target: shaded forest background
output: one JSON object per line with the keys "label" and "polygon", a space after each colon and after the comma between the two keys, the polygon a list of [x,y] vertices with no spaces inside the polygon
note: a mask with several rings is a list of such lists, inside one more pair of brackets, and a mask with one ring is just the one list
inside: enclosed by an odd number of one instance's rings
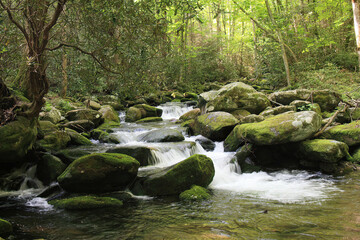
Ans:
{"label": "shaded forest background", "polygon": [[[273,89],[285,88],[290,89],[301,87],[340,90],[360,99],[360,95],[356,89],[360,81],[358,77],[359,66],[355,39],[351,1],[331,0],[186,0],[179,1],[165,0],[123,0],[113,1],[91,0],[73,0],[67,1],[59,18],[52,29],[46,49],[46,70],[50,91],[63,97],[69,96],[74,97],[91,94],[112,94],[127,99],[164,90],[176,89],[182,92],[190,91],[199,93],[219,84],[235,79],[240,79],[262,88]],[[0,7],[0,77],[10,87],[21,87],[25,92],[24,69],[35,63],[26,55],[27,45],[21,32],[8,17],[6,9]],[[48,22],[59,1],[33,0],[20,1],[2,0],[4,6],[8,6],[14,19],[26,28],[31,28],[24,9],[25,4],[47,4],[49,10],[42,15],[37,12],[36,16]]]}

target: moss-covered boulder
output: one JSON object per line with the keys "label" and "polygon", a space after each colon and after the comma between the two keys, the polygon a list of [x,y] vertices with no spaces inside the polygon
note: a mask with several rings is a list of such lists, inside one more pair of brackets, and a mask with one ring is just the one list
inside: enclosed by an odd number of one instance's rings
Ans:
{"label": "moss-covered boulder", "polygon": [[66,147],[67,147],[71,140],[71,138],[69,134],[64,130],[57,130],[57,131],[45,134],[45,135],[42,140],[37,141],[37,144],[42,148],[50,152],[57,151]]}
{"label": "moss-covered boulder", "polygon": [[224,145],[225,149],[229,151],[234,151],[241,145],[246,142],[253,143],[257,145],[270,145],[301,141],[311,137],[320,129],[322,119],[320,115],[312,111],[305,111],[303,112],[289,112],[281,114],[268,118],[261,122],[257,123],[242,124],[235,127],[234,129],[226,139]]}
{"label": "moss-covered boulder", "polygon": [[105,122],[109,121],[116,122],[120,123],[120,119],[117,112],[115,111],[113,107],[109,105],[105,105],[100,108],[99,111],[102,115],[102,118],[104,119],[104,123]]}
{"label": "moss-covered boulder", "polygon": [[1,219],[0,220],[0,237],[4,237],[5,238],[9,236],[13,231],[13,229],[11,223],[5,220]]}
{"label": "moss-covered boulder", "polygon": [[182,121],[187,121],[193,119],[195,119],[197,117],[201,114],[200,109],[201,108],[196,108],[192,110],[190,110],[190,111],[186,113],[179,117],[181,118],[178,118]]}
{"label": "moss-covered boulder", "polygon": [[184,191],[188,189],[193,185],[198,185],[203,187],[207,187],[211,182],[213,178],[215,173],[214,166],[212,160],[204,155],[196,154],[186,159],[181,162],[170,167],[166,168],[161,171],[146,177],[145,181],[143,183],[143,187],[146,194],[151,195],[170,195],[179,194]]}
{"label": "moss-covered boulder", "polygon": [[69,164],[76,160],[77,159],[86,155],[87,155],[98,152],[98,148],[96,146],[92,147],[91,146],[88,146],[84,147],[69,147],[65,149],[60,150],[54,153],[54,155],[60,158],[64,163]]}
{"label": "moss-covered boulder", "polygon": [[198,116],[195,120],[190,126],[194,134],[196,135],[200,134],[212,140],[217,141],[223,141],[228,135],[239,121],[232,114],[225,112],[213,112]]}
{"label": "moss-covered boulder", "polygon": [[5,125],[0,127],[0,163],[18,162],[23,160],[28,151],[32,148],[36,140],[37,134],[37,128],[35,120],[31,121],[23,117],[17,117],[17,119]]}
{"label": "moss-covered boulder", "polygon": [[211,140],[203,136],[198,136],[195,141],[196,142],[200,144],[204,149],[204,150],[208,151],[212,151],[214,150],[216,146],[214,142]]}
{"label": "moss-covered boulder", "polygon": [[314,111],[320,114],[322,113],[320,105],[316,103],[311,103],[310,101],[300,100],[294,100],[296,101],[292,101],[289,105],[291,106],[295,106],[296,107],[296,111]]}
{"label": "moss-covered boulder", "polygon": [[76,109],[78,110],[73,110],[66,113],[65,117],[70,121],[84,120],[88,120],[94,123],[96,127],[103,123],[104,119],[103,121],[102,115],[101,113],[95,110],[89,109]]}
{"label": "moss-covered boulder", "polygon": [[55,124],[59,123],[61,121],[62,117],[61,112],[57,109],[55,107],[51,107],[50,111],[45,112],[41,112],[39,116],[40,120],[49,121]]}
{"label": "moss-covered boulder", "polygon": [[339,94],[335,92],[328,90],[320,90],[314,91],[303,89],[296,89],[298,90],[281,91],[273,93],[268,97],[273,101],[280,103],[284,105],[288,105],[292,102],[296,100],[308,100],[312,99],[314,103],[318,103],[322,111],[332,111],[336,107],[337,107],[341,100],[341,98]]}
{"label": "moss-covered boulder", "polygon": [[74,197],[65,199],[55,200],[49,201],[49,203],[57,208],[69,210],[86,210],[90,209],[107,208],[115,208],[120,207],[124,204],[123,203],[122,201],[115,198],[108,197],[86,196],[77,196],[79,197]]}
{"label": "moss-covered boulder", "polygon": [[315,139],[313,140],[309,140],[299,143],[299,149],[297,153],[301,158],[307,161],[319,162],[332,163],[336,163],[345,158],[349,156],[349,147],[345,143],[334,140],[322,139]]}
{"label": "moss-covered boulder", "polygon": [[138,137],[138,141],[145,142],[179,142],[185,140],[185,139],[181,132],[178,131],[173,129],[156,129],[158,130],[153,130],[149,132],[142,134]]}
{"label": "moss-covered boulder", "polygon": [[320,135],[320,138],[331,139],[346,143],[349,147],[354,146],[360,145],[360,120],[356,121],[354,121],[348,124],[340,125],[327,129],[324,133]]}
{"label": "moss-covered boulder", "polygon": [[136,121],[136,123],[140,123],[155,122],[159,122],[164,120],[160,117],[146,117],[148,118],[144,118]]}
{"label": "moss-covered boulder", "polygon": [[126,113],[125,121],[128,122],[135,122],[143,118],[152,117],[161,117],[162,113],[162,109],[157,108],[146,104],[138,104],[129,108]]}
{"label": "moss-covered boulder", "polygon": [[50,154],[44,154],[40,160],[37,165],[37,176],[42,182],[46,184],[50,184],[51,182],[56,181],[57,177],[63,173],[67,166],[57,157]]}
{"label": "moss-covered boulder", "polygon": [[240,167],[242,173],[246,173],[257,172],[261,170],[261,167],[257,166],[256,165],[251,159],[251,158],[255,156],[254,153],[255,149],[253,145],[254,144],[246,143],[236,152],[235,157],[237,162]]}
{"label": "moss-covered boulder", "polygon": [[85,100],[84,103],[86,106],[92,109],[97,111],[101,109],[101,105],[97,102],[92,100]]}
{"label": "moss-covered boulder", "polygon": [[294,106],[287,105],[283,106],[279,106],[274,108],[272,108],[265,110],[258,115],[265,117],[269,116],[276,115],[287,112],[292,111],[296,111],[296,107]]}
{"label": "moss-covered boulder", "polygon": [[206,200],[210,199],[211,195],[209,194],[208,190],[200,186],[194,185],[190,189],[183,192],[179,195],[179,198],[184,201],[197,201]]}
{"label": "moss-covered boulder", "polygon": [[81,157],[73,162],[68,167],[58,178],[58,182],[63,189],[69,192],[86,193],[107,192],[119,190],[122,190],[134,180],[137,174],[138,169],[140,165],[137,160],[127,155],[111,153],[96,153]]}
{"label": "moss-covered boulder", "polygon": [[153,150],[149,147],[143,146],[118,146],[120,147],[112,148],[106,151],[108,153],[119,153],[128,155],[134,158],[139,162],[141,166],[146,166],[154,162],[153,161],[151,150]]}
{"label": "moss-covered boulder", "polygon": [[357,148],[352,154],[352,160],[357,163],[360,163],[360,148]]}
{"label": "moss-covered boulder", "polygon": [[341,112],[337,115],[336,120],[336,122],[343,123],[349,123],[353,121],[360,120],[360,108],[356,108],[352,107],[354,108],[347,108],[345,112]]}
{"label": "moss-covered boulder", "polygon": [[77,120],[75,121],[71,121],[64,124],[63,123],[63,127],[72,129],[76,131],[81,133],[82,132],[90,131],[91,129],[95,128],[95,124],[92,121],[88,120]]}
{"label": "moss-covered boulder", "polygon": [[66,128],[65,130],[68,135],[69,135],[71,140],[70,141],[70,145],[92,145],[92,142],[87,138],[80,134],[74,130]]}
{"label": "moss-covered boulder", "polygon": [[113,128],[117,128],[121,126],[119,122],[109,121],[107,121],[105,122],[98,127],[97,126],[96,130],[100,130],[110,133],[114,132]]}
{"label": "moss-covered boulder", "polygon": [[230,112],[239,109],[243,109],[253,113],[257,114],[264,110],[266,107],[270,106],[270,102],[268,98],[262,93],[258,92],[252,87],[241,82],[235,82],[226,85],[216,91],[207,92],[200,94],[199,101],[199,106],[203,112],[223,111]]}

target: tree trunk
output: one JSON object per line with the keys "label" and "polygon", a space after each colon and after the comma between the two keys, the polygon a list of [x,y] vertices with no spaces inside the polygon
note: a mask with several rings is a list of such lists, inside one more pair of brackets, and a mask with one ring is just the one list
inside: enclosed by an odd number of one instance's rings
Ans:
{"label": "tree trunk", "polygon": [[354,20],[354,27],[356,39],[356,50],[358,55],[359,61],[359,71],[360,69],[360,7],[359,0],[352,0],[352,4]]}
{"label": "tree trunk", "polygon": [[63,76],[62,87],[60,95],[63,98],[65,98],[67,94],[68,82],[68,78],[67,69],[68,63],[67,54],[64,52],[62,56],[62,74]]}

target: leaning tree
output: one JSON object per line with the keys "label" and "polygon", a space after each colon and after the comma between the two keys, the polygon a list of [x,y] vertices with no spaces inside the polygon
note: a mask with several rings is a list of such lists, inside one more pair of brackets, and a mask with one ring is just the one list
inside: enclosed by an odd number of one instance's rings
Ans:
{"label": "leaning tree", "polygon": [[47,66],[46,59],[46,48],[51,38],[50,34],[52,30],[57,23],[67,1],[68,0],[0,0],[0,7],[2,7],[6,13],[11,23],[19,29],[24,37],[26,44],[26,66],[23,74],[24,78],[23,80],[28,91],[28,93],[32,101],[30,107],[24,114],[30,118],[33,118],[38,116],[45,101],[44,98],[49,89],[49,82],[46,75],[46,70]]}

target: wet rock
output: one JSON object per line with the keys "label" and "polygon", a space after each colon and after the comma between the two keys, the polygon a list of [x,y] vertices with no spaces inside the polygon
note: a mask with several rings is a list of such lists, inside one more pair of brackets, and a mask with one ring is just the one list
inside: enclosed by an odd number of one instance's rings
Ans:
{"label": "wet rock", "polygon": [[209,151],[213,151],[215,148],[215,143],[211,140],[205,137],[201,136],[200,136],[196,138],[195,142],[199,143],[204,149],[204,150]]}
{"label": "wet rock", "polygon": [[159,122],[164,120],[160,117],[146,117],[148,118],[144,118],[136,121],[136,123],[140,123],[153,122]]}
{"label": "wet rock", "polygon": [[86,120],[93,122],[95,126],[96,127],[103,123],[104,119],[103,121],[102,115],[100,112],[90,109],[76,109],[78,110],[74,110],[67,112],[65,118],[69,120],[69,121]]}
{"label": "wet rock", "polygon": [[58,181],[61,187],[67,192],[84,193],[88,193],[107,192],[121,190],[130,184],[135,179],[140,163],[135,159],[127,155],[112,153],[96,153],[84,156],[76,160],[68,166],[68,168],[58,177]]}
{"label": "wet rock", "polygon": [[195,154],[179,163],[167,168],[161,170],[151,175],[146,177],[142,184],[144,190],[146,194],[151,195],[170,195],[179,194],[184,191],[188,189],[193,185],[198,185],[203,187],[207,187],[211,182],[213,178],[215,173],[214,166],[212,160],[204,155]]}
{"label": "wet rock", "polygon": [[147,105],[148,104],[137,104],[127,110],[125,120],[127,122],[134,122],[143,118],[152,117],[161,117],[162,113],[162,109],[161,109]]}
{"label": "wet rock", "polygon": [[190,125],[191,129],[195,135],[202,135],[214,141],[223,141],[228,135],[239,121],[235,117],[229,113],[225,112],[212,112],[200,116],[196,118],[194,122]]}
{"label": "wet rock", "polygon": [[54,156],[50,154],[45,154],[38,163],[37,168],[37,176],[42,182],[46,184],[50,184],[51,182],[56,181],[57,177],[65,170],[67,166],[57,157]]}
{"label": "wet rock", "polygon": [[225,141],[224,146],[227,151],[234,151],[241,145],[246,142],[253,143],[257,145],[267,145],[282,144],[292,142],[296,142],[304,140],[314,135],[321,127],[321,116],[313,111],[306,111],[304,112],[289,112],[281,114],[268,118],[261,122],[257,123],[242,124],[235,127]]}
{"label": "wet rock", "polygon": [[183,192],[179,195],[179,198],[184,201],[195,201],[208,200],[211,196],[208,191],[208,190],[200,186],[194,185],[190,189]]}
{"label": "wet rock", "polygon": [[199,106],[202,112],[206,112],[221,111],[230,112],[239,109],[243,109],[253,113],[257,114],[264,110],[266,107],[270,106],[270,102],[266,96],[262,93],[258,92],[252,87],[241,82],[236,82],[223,86],[220,90],[207,92],[200,94],[199,101]]}
{"label": "wet rock", "polygon": [[49,203],[57,208],[69,210],[85,210],[89,209],[108,208],[110,207],[115,208],[121,207],[123,205],[122,201],[115,198],[108,197],[86,196],[77,196],[79,197],[74,197],[65,199],[55,200],[49,201]]}
{"label": "wet rock", "polygon": [[117,128],[121,126],[120,123],[111,121],[107,121],[105,122],[98,127],[97,126],[96,130],[100,130],[110,133],[112,133],[114,128]]}
{"label": "wet rock", "polygon": [[201,114],[200,109],[201,108],[196,108],[192,110],[190,110],[190,111],[186,113],[179,117],[181,118],[178,118],[182,121],[187,121],[193,119],[194,119]]}
{"label": "wet rock", "polygon": [[241,169],[242,174],[243,173],[246,173],[257,172],[261,170],[261,167],[257,166],[256,165],[250,158],[255,156],[255,152],[253,144],[250,144],[248,143],[244,145],[236,152],[235,157]]}
{"label": "wet rock", "polygon": [[23,117],[17,117],[17,119],[5,125],[0,127],[0,163],[20,162],[23,161],[25,156],[30,149],[32,149],[37,137],[37,129],[35,120],[31,121]]}
{"label": "wet rock", "polygon": [[337,140],[338,141],[346,143],[349,147],[354,146],[360,145],[360,120],[356,121],[355,121],[348,124],[340,125],[327,129],[324,133],[320,135],[320,138]]}
{"label": "wet rock", "polygon": [[76,146],[83,145],[92,145],[92,142],[87,138],[83,136],[74,130],[66,128],[65,130],[69,135],[71,139],[70,144],[71,145],[78,145]]}
{"label": "wet rock", "polygon": [[178,131],[173,129],[157,129],[159,130],[155,130],[142,134],[138,137],[138,141],[145,142],[179,142],[185,140],[185,139],[181,132]]}
{"label": "wet rock", "polygon": [[99,111],[102,115],[102,117],[104,120],[104,122],[110,121],[112,122],[116,122],[120,123],[120,120],[118,114],[114,109],[113,107],[109,105],[105,105],[100,108]]}

